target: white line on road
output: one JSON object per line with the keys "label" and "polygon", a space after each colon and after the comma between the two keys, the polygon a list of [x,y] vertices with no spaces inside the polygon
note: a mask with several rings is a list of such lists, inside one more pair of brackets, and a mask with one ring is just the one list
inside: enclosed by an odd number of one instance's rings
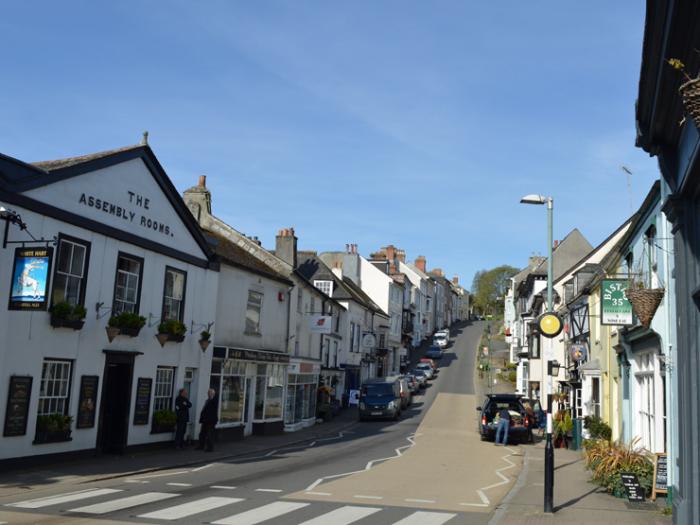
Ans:
{"label": "white line on road", "polygon": [[214,489],[229,490],[233,490],[237,488],[238,487],[233,486],[215,485],[214,485],[209,488]]}
{"label": "white line on road", "polygon": [[333,493],[322,492],[318,492],[309,491],[305,492],[306,495],[319,496],[331,496],[332,494]]}
{"label": "white line on road", "polygon": [[191,487],[192,485],[193,484],[189,483],[171,482],[167,483],[168,486],[187,487]]}
{"label": "white line on road", "polygon": [[206,465],[192,469],[192,472],[198,472],[207,468],[214,466],[214,463],[211,463]]}
{"label": "white line on road", "polygon": [[517,451],[510,448],[506,447],[504,448],[510,452],[501,458],[508,463],[508,465],[496,470],[495,474],[503,480],[501,481],[476,490],[476,491],[482,501],[482,505],[476,504],[461,503],[460,505],[467,506],[490,506],[490,501],[484,492],[490,489],[509,483],[510,479],[503,475],[501,472],[517,466],[508,458]]}
{"label": "white line on road", "polygon": [[240,498],[218,497],[214,496],[200,499],[171,507],[137,516],[143,518],[166,520],[175,520],[184,518],[206,511],[243,501],[244,500]]}
{"label": "white line on road", "polygon": [[362,495],[355,495],[352,497],[359,499],[381,500],[384,498],[380,496]]}
{"label": "white line on road", "polygon": [[418,511],[393,524],[395,525],[441,525],[454,518],[457,514],[453,513],[435,512]]}
{"label": "white line on road", "polygon": [[179,494],[154,492],[148,492],[141,494],[109,501],[102,503],[90,505],[69,510],[69,512],[93,514],[104,514],[118,510],[121,510],[136,506],[172,498],[180,495]]}
{"label": "white line on road", "polygon": [[103,489],[90,489],[34,499],[8,504],[6,506],[19,508],[34,509],[64,503],[120,492],[120,489],[111,489],[105,488]]}
{"label": "white line on road", "polygon": [[189,470],[179,470],[179,471],[150,474],[139,476],[136,478],[130,478],[139,480],[155,478],[163,477],[182,474],[189,473]]}
{"label": "white line on road", "polygon": [[349,525],[349,524],[364,518],[381,510],[381,508],[349,506],[345,506],[299,524],[300,525],[326,525],[330,523],[334,525]]}
{"label": "white line on road", "polygon": [[276,493],[280,493],[284,491],[280,489],[271,489],[259,488],[254,490],[257,492]]}
{"label": "white line on road", "polygon": [[146,480],[134,479],[128,479],[124,480],[125,483],[140,484],[146,484],[150,482]]}
{"label": "white line on road", "polygon": [[261,522],[273,519],[310,505],[308,503],[288,502],[283,502],[279,501],[257,508],[253,509],[213,522],[213,525],[255,525]]}
{"label": "white line on road", "polygon": [[423,503],[435,503],[435,500],[423,499],[406,498],[404,501],[408,502]]}

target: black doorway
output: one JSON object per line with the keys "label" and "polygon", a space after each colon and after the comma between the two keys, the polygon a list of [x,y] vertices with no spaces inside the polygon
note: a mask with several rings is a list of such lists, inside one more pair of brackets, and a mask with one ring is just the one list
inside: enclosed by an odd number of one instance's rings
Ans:
{"label": "black doorway", "polygon": [[123,352],[108,352],[106,356],[100,411],[100,416],[97,441],[97,451],[108,453],[123,453],[126,447],[128,434],[130,400],[134,360],[134,354]]}

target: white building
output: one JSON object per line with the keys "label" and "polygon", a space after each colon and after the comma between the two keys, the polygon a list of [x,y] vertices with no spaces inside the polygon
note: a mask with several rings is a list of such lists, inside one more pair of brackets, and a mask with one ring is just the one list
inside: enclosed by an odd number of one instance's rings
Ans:
{"label": "white building", "polygon": [[[4,410],[4,431],[0,443],[0,459],[93,450],[122,453],[127,447],[171,440],[173,435],[165,414],[171,410],[177,389],[185,386],[194,402],[191,418],[194,422],[207,394],[213,346],[199,343],[200,331],[214,332],[218,269],[209,246],[151,149],[146,144],[90,155],[31,165],[0,155],[0,205],[13,213],[3,213],[3,218],[18,221],[25,229],[9,223],[0,257],[0,265],[8,270],[0,281],[0,294],[13,300],[3,302],[0,311],[0,382],[8,387],[0,389],[0,405]],[[155,338],[164,320],[172,335]],[[122,325],[108,330],[108,321],[120,314]],[[49,419],[61,423],[59,432],[48,428]],[[130,329],[124,321],[135,323]]]}

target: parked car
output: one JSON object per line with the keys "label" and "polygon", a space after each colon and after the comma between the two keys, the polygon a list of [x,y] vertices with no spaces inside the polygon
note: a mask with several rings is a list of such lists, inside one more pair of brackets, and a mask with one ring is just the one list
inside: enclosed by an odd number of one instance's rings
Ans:
{"label": "parked car", "polygon": [[419,359],[419,363],[426,363],[430,364],[434,372],[437,373],[438,369],[438,366],[436,362],[432,359],[426,357]]}
{"label": "parked car", "polygon": [[433,346],[436,346],[440,348],[446,348],[449,344],[449,337],[443,333],[436,333],[434,337],[433,338]]}
{"label": "parked car", "polygon": [[407,378],[404,376],[399,376],[400,393],[401,401],[401,410],[407,409],[412,403],[412,394]]}
{"label": "parked car", "polygon": [[532,422],[525,409],[521,400],[523,396],[515,394],[488,394],[483,405],[476,408],[481,412],[481,417],[478,429],[482,440],[494,440],[500,411],[504,408],[508,409],[510,414],[511,422],[508,436],[509,442],[519,442],[524,443],[533,441],[532,426]]}
{"label": "parked car", "polygon": [[435,333],[436,337],[438,335],[443,335],[448,338],[450,337],[450,332],[448,328],[447,328],[439,330]]}
{"label": "parked car", "polygon": [[426,352],[425,356],[428,358],[433,359],[437,359],[438,360],[442,358],[443,352],[441,348],[437,346],[431,346]]}
{"label": "parked car", "polygon": [[436,375],[436,374],[429,363],[420,363],[416,365],[415,369],[418,370],[422,370],[426,376],[428,380],[429,380],[433,379]]}
{"label": "parked car", "polygon": [[390,418],[397,420],[400,418],[402,402],[401,397],[401,387],[399,378],[396,376],[393,377],[370,379],[361,386],[359,402],[359,420],[361,421],[372,418]]}
{"label": "parked car", "polygon": [[411,375],[413,375],[418,383],[419,389],[425,389],[427,386],[428,377],[424,370],[420,369],[415,369],[411,371]]}
{"label": "parked car", "polygon": [[420,389],[420,385],[418,379],[412,374],[406,374],[406,378],[408,382],[409,388],[411,390],[412,394],[418,393]]}

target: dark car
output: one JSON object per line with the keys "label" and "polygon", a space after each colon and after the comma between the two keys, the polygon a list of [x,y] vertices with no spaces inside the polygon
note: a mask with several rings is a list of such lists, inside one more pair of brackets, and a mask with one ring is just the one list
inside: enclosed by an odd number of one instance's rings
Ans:
{"label": "dark car", "polygon": [[522,396],[515,394],[488,394],[482,408],[477,406],[477,410],[481,412],[481,416],[479,424],[479,431],[482,440],[494,440],[497,426],[497,416],[503,408],[507,408],[510,412],[511,420],[508,436],[509,442],[517,442],[524,443],[533,441],[532,427],[533,423],[522,402]]}
{"label": "dark car", "polygon": [[359,407],[359,420],[361,421],[372,418],[391,418],[395,420],[399,419],[401,412],[402,401],[400,380],[397,376],[392,378],[380,378],[367,380],[362,386],[360,390]]}
{"label": "dark car", "polygon": [[437,346],[431,346],[426,352],[425,357],[432,359],[437,360],[441,359],[443,352],[441,348]]}

